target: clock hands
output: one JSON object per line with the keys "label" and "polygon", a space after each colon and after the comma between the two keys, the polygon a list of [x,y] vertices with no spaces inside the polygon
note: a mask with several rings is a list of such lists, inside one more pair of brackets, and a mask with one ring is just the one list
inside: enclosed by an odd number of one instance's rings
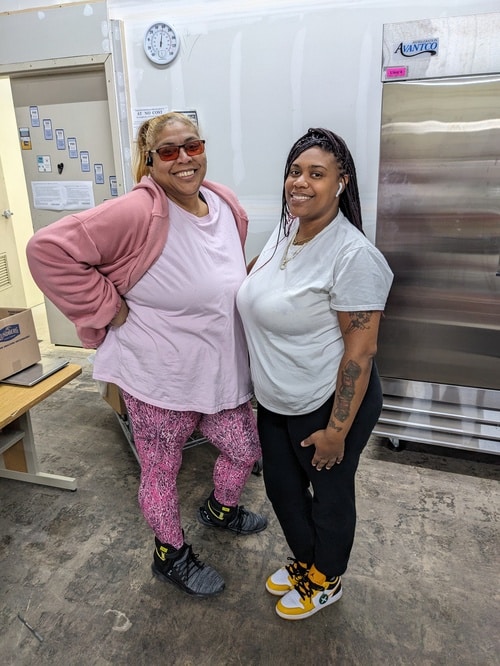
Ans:
{"label": "clock hands", "polygon": [[146,32],[144,38],[144,49],[147,57],[154,63],[160,65],[168,65],[178,54],[180,45],[178,37],[174,28],[166,23],[159,22],[152,25]]}

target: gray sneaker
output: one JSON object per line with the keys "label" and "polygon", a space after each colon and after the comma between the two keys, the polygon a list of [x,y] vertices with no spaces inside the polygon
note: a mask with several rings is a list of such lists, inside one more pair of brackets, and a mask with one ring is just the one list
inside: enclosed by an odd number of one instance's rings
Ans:
{"label": "gray sneaker", "polygon": [[197,597],[206,597],[221,593],[225,586],[224,580],[216,570],[200,561],[197,554],[193,553],[191,545],[185,544],[179,550],[175,550],[171,547],[155,539],[156,545],[152,567],[153,574],[161,580],[173,584],[189,595]]}
{"label": "gray sneaker", "polygon": [[260,532],[267,527],[267,520],[264,516],[248,511],[242,506],[232,507],[234,508],[222,507],[211,495],[198,510],[197,517],[199,522],[208,527],[212,527],[231,531],[240,534],[246,535]]}

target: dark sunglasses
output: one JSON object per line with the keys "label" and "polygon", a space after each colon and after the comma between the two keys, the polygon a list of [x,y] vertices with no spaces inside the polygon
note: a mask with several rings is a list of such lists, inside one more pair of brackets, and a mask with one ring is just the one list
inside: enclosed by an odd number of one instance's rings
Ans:
{"label": "dark sunglasses", "polygon": [[149,153],[157,153],[161,161],[171,161],[176,160],[179,156],[181,147],[183,148],[188,156],[195,156],[204,153],[205,147],[205,140],[193,140],[180,145],[166,145],[154,150],[150,150]]}

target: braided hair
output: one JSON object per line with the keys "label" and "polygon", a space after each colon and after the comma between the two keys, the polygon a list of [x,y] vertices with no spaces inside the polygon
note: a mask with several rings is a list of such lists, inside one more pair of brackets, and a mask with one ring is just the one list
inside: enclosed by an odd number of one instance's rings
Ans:
{"label": "braided hair", "polygon": [[[340,176],[349,176],[347,184],[340,195],[339,207],[347,219],[358,229],[363,232],[362,223],[361,207],[357,182],[356,171],[352,156],[345,142],[341,137],[326,129],[320,128],[310,128],[307,133],[297,140],[290,150],[286,163],[284,173],[284,183],[288,177],[292,163],[305,151],[316,146],[327,152],[332,153],[338,165]],[[280,222],[280,231],[282,230],[285,236],[289,236],[290,226],[293,219],[287,204],[285,194],[285,187],[283,186],[281,215]]]}

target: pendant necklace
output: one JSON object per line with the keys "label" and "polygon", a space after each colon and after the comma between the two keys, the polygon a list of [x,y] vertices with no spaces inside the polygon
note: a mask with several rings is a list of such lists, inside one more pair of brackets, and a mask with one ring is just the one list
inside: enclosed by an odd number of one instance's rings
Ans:
{"label": "pendant necklace", "polygon": [[[314,235],[301,241],[296,241],[298,230],[287,244],[282,260],[280,264],[280,270],[284,270],[289,262],[299,254],[308,242],[314,238]],[[292,246],[296,246],[297,249],[289,254]]]}

